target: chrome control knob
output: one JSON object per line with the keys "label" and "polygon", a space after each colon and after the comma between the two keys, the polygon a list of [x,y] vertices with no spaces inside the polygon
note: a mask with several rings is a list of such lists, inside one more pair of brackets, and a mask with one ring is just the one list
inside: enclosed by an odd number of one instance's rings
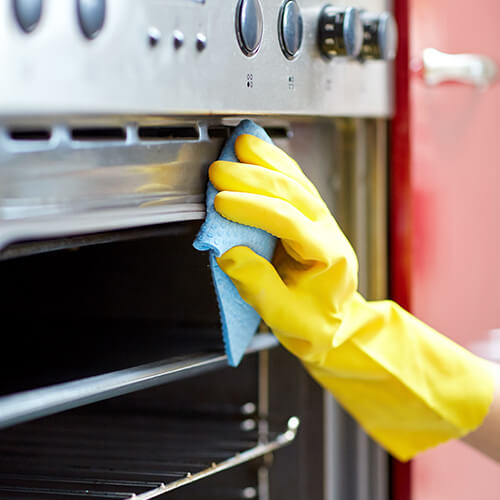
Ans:
{"label": "chrome control knob", "polygon": [[391,13],[387,12],[380,14],[375,14],[363,11],[361,14],[361,19],[364,31],[363,42],[360,55],[364,59],[369,59],[392,60],[396,57],[398,38],[397,26],[394,18]]}
{"label": "chrome control knob", "polygon": [[355,58],[359,56],[361,50],[363,38],[363,28],[359,10],[355,8],[342,9],[331,5],[326,5],[321,11],[318,24],[318,42],[320,51],[328,58],[332,58],[336,56],[345,56]]}

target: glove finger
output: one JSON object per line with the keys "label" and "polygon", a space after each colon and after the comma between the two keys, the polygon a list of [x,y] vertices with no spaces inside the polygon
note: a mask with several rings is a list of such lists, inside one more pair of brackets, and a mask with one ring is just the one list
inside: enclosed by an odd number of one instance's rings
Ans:
{"label": "glove finger", "polygon": [[[305,314],[296,314],[303,308],[303,304],[297,298],[292,290],[286,286],[271,263],[248,248],[243,246],[238,246],[231,249],[217,259],[219,266],[231,279],[243,299],[254,308],[273,331],[277,338],[284,346],[303,360],[307,360],[315,355],[313,347],[318,343],[317,338],[313,343],[307,332],[310,325],[310,318]],[[327,345],[320,348],[323,353],[332,340],[329,335],[324,335],[322,340]]]}
{"label": "glove finger", "polygon": [[271,263],[247,247],[239,246],[230,249],[217,259],[218,264],[233,282],[244,301],[252,306],[271,328],[275,324],[283,310],[290,302],[290,292]]}
{"label": "glove finger", "polygon": [[289,203],[280,199],[256,194],[222,191],[215,196],[214,204],[218,213],[230,220],[242,224],[262,229],[283,240],[288,252],[295,259],[302,262],[315,261],[326,262],[327,258],[322,250],[321,242],[317,240],[319,232],[313,230],[314,222],[309,219],[296,208]]}
{"label": "glove finger", "polygon": [[294,179],[298,182],[306,189],[317,196],[319,195],[315,187],[312,183],[305,175],[298,164],[282,150],[276,146],[249,134],[242,134],[236,140],[234,148],[237,156],[240,162],[257,165],[273,170],[277,171]]}
{"label": "glove finger", "polygon": [[326,207],[319,197],[313,195],[294,179],[276,171],[253,165],[222,161],[216,161],[210,166],[209,175],[212,184],[220,191],[227,191],[253,193],[280,199],[288,202],[313,221],[323,214]]}

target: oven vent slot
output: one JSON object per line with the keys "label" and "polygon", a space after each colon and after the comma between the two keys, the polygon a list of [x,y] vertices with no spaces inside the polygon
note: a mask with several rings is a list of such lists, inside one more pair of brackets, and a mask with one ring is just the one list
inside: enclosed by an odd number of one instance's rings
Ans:
{"label": "oven vent slot", "polygon": [[233,131],[235,127],[223,126],[211,126],[209,127],[208,128],[208,137],[211,138],[219,138],[228,139]]}
{"label": "oven vent slot", "polygon": [[193,126],[140,126],[138,130],[138,136],[143,141],[156,141],[199,140],[200,136],[198,128]]}
{"label": "oven vent slot", "polygon": [[71,138],[75,141],[93,142],[112,141],[125,141],[126,137],[126,133],[124,129],[120,127],[98,127],[86,128],[80,127],[82,128],[71,128]]}
{"label": "oven vent slot", "polygon": [[51,131],[48,129],[42,129],[20,128],[13,128],[9,130],[9,135],[12,140],[17,141],[49,141],[51,137]]}
{"label": "oven vent slot", "polygon": [[293,137],[293,133],[291,129],[285,127],[281,127],[275,126],[277,127],[265,127],[265,130],[271,139],[290,139]]}

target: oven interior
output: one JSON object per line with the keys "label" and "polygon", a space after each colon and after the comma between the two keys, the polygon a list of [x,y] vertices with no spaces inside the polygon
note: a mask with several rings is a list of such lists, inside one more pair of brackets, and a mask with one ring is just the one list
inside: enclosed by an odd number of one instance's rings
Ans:
{"label": "oven interior", "polygon": [[[225,366],[216,299],[213,291],[207,256],[192,249],[192,242],[201,222],[195,219],[78,234],[16,237],[0,250],[0,272],[3,294],[0,306],[3,319],[3,361],[0,367],[0,495],[1,499],[114,498],[211,498],[308,499],[387,498],[388,458],[308,376],[298,361],[277,345],[264,324],[257,338],[258,344],[237,369]],[[385,296],[387,285],[386,191],[387,185],[387,121],[380,119],[261,119],[257,121],[267,129],[275,143],[295,158],[314,182],[355,246],[360,262],[360,288],[370,298]],[[165,123],[154,133],[163,134],[153,146],[148,142],[126,157],[129,181],[156,154],[170,147],[172,165],[182,154],[181,170],[195,168],[196,185],[204,186],[207,166],[214,158],[237,119],[213,120],[201,137],[178,137],[179,131],[200,130],[198,122]],[[79,148],[63,152],[37,151],[38,135],[18,139],[27,158],[39,156],[46,165],[102,160],[111,168],[124,169],[115,136],[96,138],[97,128],[84,156]],[[150,200],[168,206],[178,202],[161,196],[166,180]],[[202,200],[202,192],[191,192],[179,204]],[[170,181],[168,164],[159,174]],[[118,202],[127,196],[117,193]]]}

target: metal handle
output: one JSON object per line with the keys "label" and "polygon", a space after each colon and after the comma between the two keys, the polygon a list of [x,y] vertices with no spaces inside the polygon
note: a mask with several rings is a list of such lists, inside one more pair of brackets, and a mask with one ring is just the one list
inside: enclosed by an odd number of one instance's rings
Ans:
{"label": "metal handle", "polygon": [[444,82],[453,82],[473,85],[482,88],[489,86],[497,80],[498,70],[496,62],[489,57],[483,55],[471,54],[448,54],[432,48],[427,48],[423,50],[422,63],[422,76],[426,84],[434,86]]}

